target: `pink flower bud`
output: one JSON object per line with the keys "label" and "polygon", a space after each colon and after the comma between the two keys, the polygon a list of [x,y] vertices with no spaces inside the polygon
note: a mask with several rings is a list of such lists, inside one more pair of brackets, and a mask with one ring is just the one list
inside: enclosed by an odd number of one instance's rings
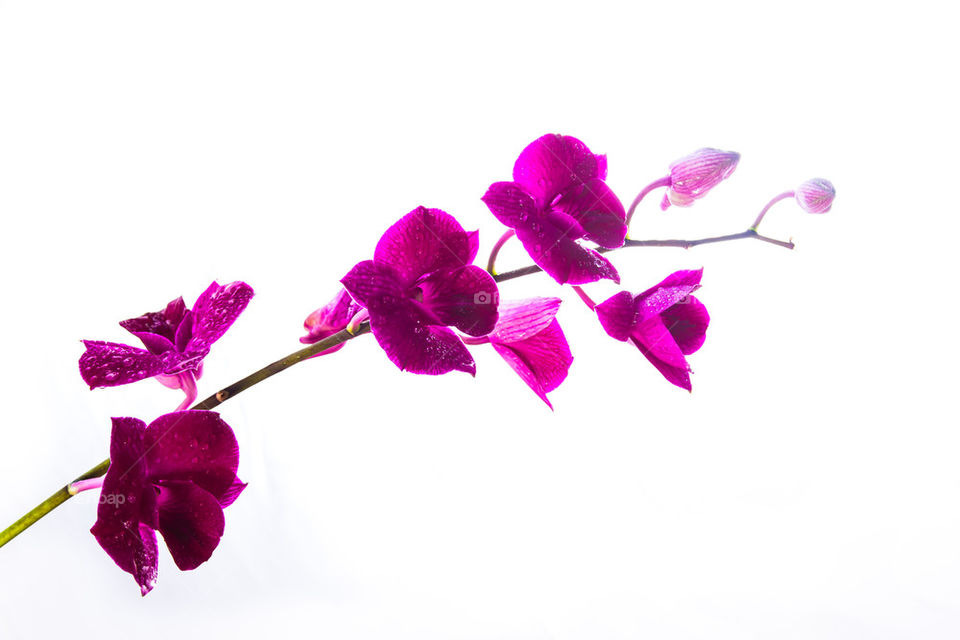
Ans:
{"label": "pink flower bud", "polygon": [[795,197],[800,207],[808,213],[824,213],[829,211],[835,196],[835,189],[831,182],[825,179],[819,178],[815,178],[805,182],[796,189]]}
{"label": "pink flower bud", "polygon": [[691,206],[695,200],[703,197],[713,188],[733,173],[741,157],[738,153],[709,148],[703,148],[678,160],[670,165],[670,185],[661,203],[661,209],[666,210],[671,204],[683,207]]}

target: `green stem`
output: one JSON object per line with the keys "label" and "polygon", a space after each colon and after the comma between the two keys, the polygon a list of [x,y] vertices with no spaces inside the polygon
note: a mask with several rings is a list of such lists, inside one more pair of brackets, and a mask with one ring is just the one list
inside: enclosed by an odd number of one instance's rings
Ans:
{"label": "green stem", "polygon": [[[316,343],[293,353],[264,367],[250,375],[228,386],[193,406],[190,410],[210,410],[247,389],[292,366],[324,351],[370,331],[369,322],[365,322],[353,333],[343,330]],[[61,488],[14,523],[0,533],[0,547],[2,547],[54,509],[72,497],[68,487],[75,482],[99,477],[105,475],[110,465],[110,460],[106,459]]]}

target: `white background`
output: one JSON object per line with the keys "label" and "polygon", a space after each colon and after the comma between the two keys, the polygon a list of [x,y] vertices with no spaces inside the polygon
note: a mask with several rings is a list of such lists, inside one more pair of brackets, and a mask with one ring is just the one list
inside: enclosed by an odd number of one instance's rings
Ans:
{"label": "white background", "polygon": [[[0,637],[259,637],[297,633],[330,638],[956,638],[960,633],[960,434],[951,399],[956,387],[957,118],[955,19],[940,12],[944,3],[499,3],[0,2],[0,280],[3,294],[0,445],[0,526],[4,526],[107,453],[110,416],[156,417],[182,398],[152,381],[88,392],[75,369],[83,338],[126,341],[117,323],[183,295],[190,304],[211,281],[248,280],[258,295],[206,361],[202,396],[297,348],[302,319],[336,292],[338,278],[371,252],[383,229],[418,204],[441,207],[481,234],[482,257],[502,230],[479,199],[491,182],[507,179],[519,150],[544,132],[572,134],[609,159],[611,187],[627,202],[673,160],[703,145],[736,150],[744,155],[734,177],[691,208],[658,212],[658,193],[642,206],[630,235],[636,238],[693,237],[744,230],[768,198],[813,176],[827,177],[838,187],[834,209],[825,216],[805,215],[790,201],[775,206],[763,230],[799,244],[793,252],[751,240],[691,249],[633,249],[613,254],[627,289],[639,292],[675,269],[706,267],[700,296],[713,316],[705,347],[693,357],[693,394],[672,387],[631,347],[609,339],[580,301],[541,274],[501,285],[502,296],[563,295],[560,319],[577,359],[550,412],[489,348],[474,349],[479,373],[427,378],[399,372],[366,335],[337,354],[300,365],[222,406],[241,443],[240,475],[251,486],[226,513],[227,531],[211,562],[182,574],[162,547],[158,586],[146,599],[87,533],[95,518],[96,492],[74,498],[0,551]],[[504,266],[529,263],[516,245],[503,253]],[[605,283],[587,288],[600,299],[618,290]]]}

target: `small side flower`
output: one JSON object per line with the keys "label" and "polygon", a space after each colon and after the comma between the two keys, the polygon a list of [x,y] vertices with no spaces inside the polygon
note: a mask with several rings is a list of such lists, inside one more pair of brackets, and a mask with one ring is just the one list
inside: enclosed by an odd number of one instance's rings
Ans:
{"label": "small side flower", "polygon": [[253,290],[247,283],[237,281],[223,286],[214,281],[200,296],[191,309],[187,309],[182,297],[173,300],[164,309],[120,322],[121,326],[139,339],[146,349],[119,343],[99,341],[83,341],[86,350],[79,360],[80,375],[91,389],[128,384],[154,376],[167,387],[184,390],[188,397],[185,406],[196,397],[195,381],[201,377],[203,360],[209,353],[212,344],[224,335],[253,297]]}
{"label": "small side flower", "polygon": [[689,375],[691,370],[685,357],[697,351],[703,345],[710,318],[705,306],[691,294],[699,288],[702,275],[701,270],[677,271],[655,286],[637,295],[622,291],[595,307],[599,320],[607,334],[618,340],[632,342],[669,382],[688,391],[692,389]]}
{"label": "small side flower", "polygon": [[[304,322],[304,328],[308,333],[300,338],[300,342],[306,344],[313,344],[339,332],[346,328],[355,315],[361,312],[363,308],[350,295],[345,289],[341,289],[335,297],[327,304],[311,313]],[[334,353],[344,347],[346,343],[342,343],[317,354],[313,357]]]}

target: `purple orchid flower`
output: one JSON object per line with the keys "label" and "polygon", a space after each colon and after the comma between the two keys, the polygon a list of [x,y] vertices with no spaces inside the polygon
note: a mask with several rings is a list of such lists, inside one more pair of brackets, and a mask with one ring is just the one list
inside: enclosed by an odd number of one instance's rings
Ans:
{"label": "purple orchid flower", "polygon": [[222,336],[238,317],[253,296],[252,287],[240,281],[221,286],[215,281],[201,294],[191,310],[187,310],[181,296],[169,303],[165,309],[120,322],[120,325],[142,341],[146,350],[124,344],[99,341],[83,341],[86,349],[79,361],[80,375],[91,388],[117,386],[153,377],[169,388],[182,389],[187,396],[179,409],[189,407],[197,397],[196,380],[202,376],[202,360],[209,352],[212,344]]}
{"label": "purple orchid flower", "polygon": [[494,349],[548,407],[553,408],[546,394],[559,386],[567,376],[573,358],[561,327],[555,317],[561,302],[560,298],[532,298],[518,301],[501,302],[499,309],[499,319],[493,331],[486,336],[467,340],[468,344],[478,344],[489,343]]}
{"label": "purple orchid flower", "polygon": [[623,204],[604,182],[607,173],[606,156],[593,154],[584,143],[574,137],[549,134],[534,141],[524,149],[514,165],[512,182],[499,182],[491,185],[482,199],[501,223],[515,230],[517,237],[536,264],[560,283],[581,284],[608,278],[619,283],[619,276],[613,265],[601,254],[576,242],[582,238],[606,248],[622,247],[627,231]]}
{"label": "purple orchid flower", "polygon": [[698,199],[703,197],[722,181],[730,176],[736,168],[740,158],[739,153],[709,148],[702,148],[670,164],[670,175],[667,181],[669,187],[661,203],[661,209],[666,210],[671,204],[682,207],[689,207]]}
{"label": "purple orchid flower", "polygon": [[[306,344],[313,344],[339,332],[346,328],[355,316],[363,311],[363,307],[354,301],[344,288],[339,293],[328,303],[323,307],[312,312],[304,322],[304,327],[308,334],[300,338],[300,342]],[[333,353],[344,347],[347,343],[342,343],[317,354],[313,357]]]}
{"label": "purple orchid flower", "polygon": [[232,430],[216,413],[207,411],[184,411],[162,415],[149,425],[136,418],[113,418],[110,452],[111,464],[102,483],[97,520],[90,532],[121,569],[133,575],[144,596],[154,587],[158,569],[158,546],[155,530],[160,532],[178,568],[191,571],[210,558],[224,531],[223,509],[233,503],[245,486],[236,476],[239,458],[237,441]]}
{"label": "purple orchid flower", "polygon": [[461,339],[448,327],[452,326],[471,336],[483,336],[496,326],[498,293],[496,283],[486,271],[471,264],[476,256],[478,245],[477,232],[467,233],[453,217],[441,210],[419,207],[405,216],[386,231],[376,246],[373,259],[358,263],[341,281],[348,293],[369,312],[371,331],[391,361],[401,369],[416,373],[436,375],[458,370],[475,375],[475,362]]}
{"label": "purple orchid flower", "polygon": [[814,178],[803,183],[797,188],[795,196],[799,205],[805,212],[818,214],[829,212],[836,194],[833,184],[828,180],[821,178]]}
{"label": "purple orchid flower", "polygon": [[684,357],[697,351],[703,345],[710,318],[704,305],[690,294],[700,287],[702,269],[675,272],[658,284],[635,296],[624,290],[595,307],[603,328],[610,336],[621,341],[631,340],[670,383],[691,391],[690,368]]}

